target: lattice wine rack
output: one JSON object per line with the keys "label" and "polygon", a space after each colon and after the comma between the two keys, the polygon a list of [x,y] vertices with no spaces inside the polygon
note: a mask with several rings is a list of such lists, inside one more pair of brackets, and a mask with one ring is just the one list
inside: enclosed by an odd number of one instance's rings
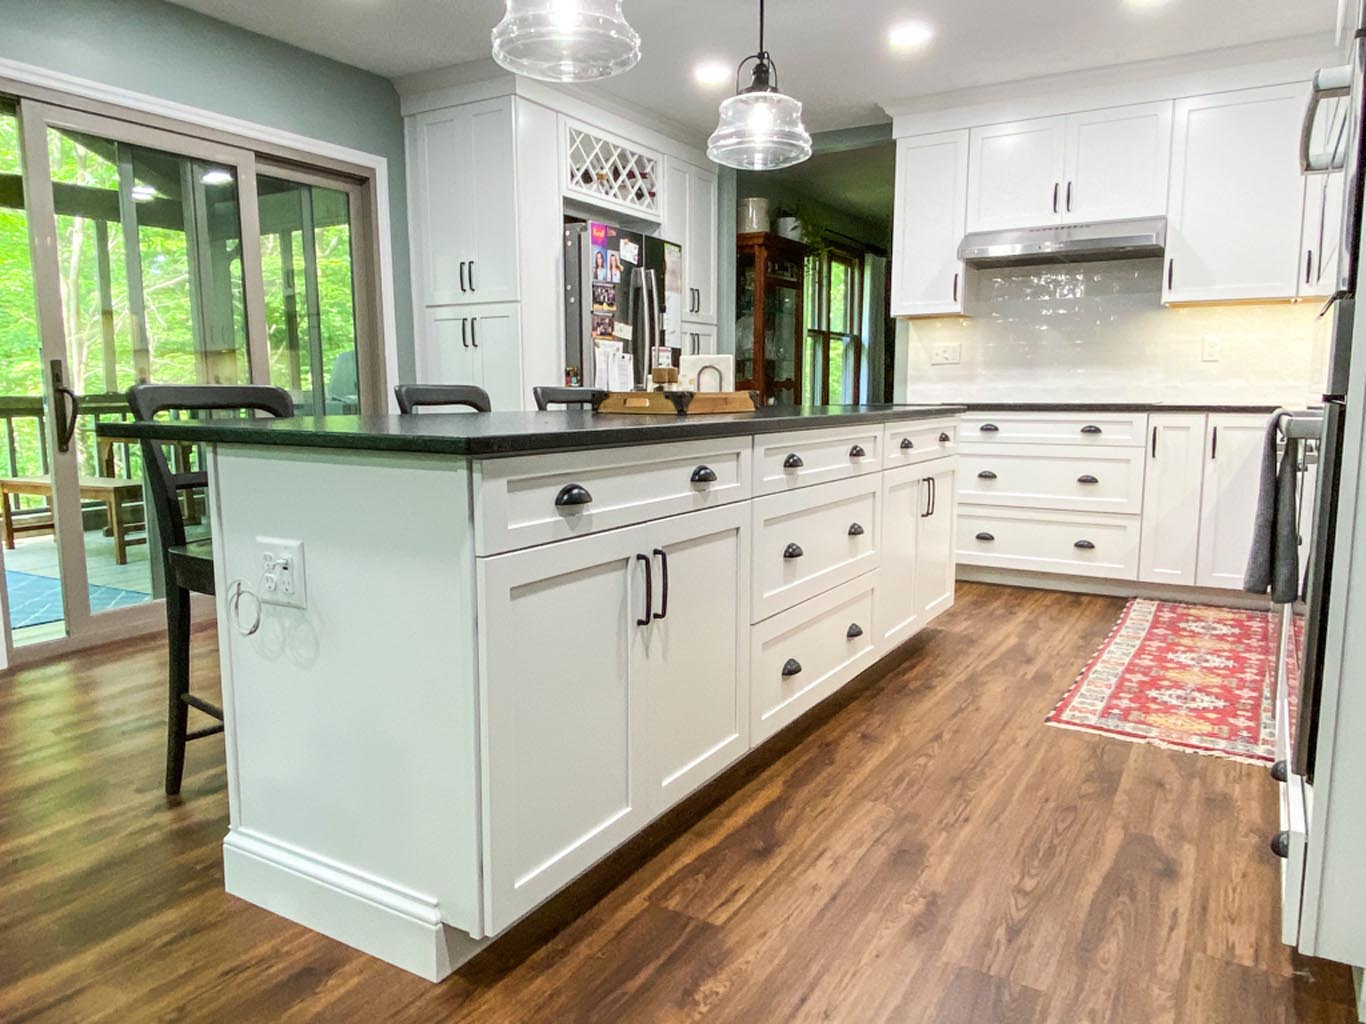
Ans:
{"label": "lattice wine rack", "polygon": [[571,124],[568,128],[568,188],[573,191],[659,216],[658,180],[659,164],[658,158],[594,135]]}

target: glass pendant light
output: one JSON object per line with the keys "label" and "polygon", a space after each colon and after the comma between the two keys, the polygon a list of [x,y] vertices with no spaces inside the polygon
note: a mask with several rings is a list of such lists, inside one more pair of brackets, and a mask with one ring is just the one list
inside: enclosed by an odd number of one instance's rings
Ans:
{"label": "glass pendant light", "polygon": [[[737,94],[721,102],[718,127],[708,140],[708,155],[714,162],[739,169],[762,171],[792,166],[809,158],[812,153],[812,140],[802,121],[802,104],[777,89],[776,65],[764,47],[764,0],[759,1],[759,51],[745,58],[737,68]],[[740,73],[750,61],[754,61],[751,84],[742,91],[739,86]]]}
{"label": "glass pendant light", "polygon": [[620,0],[507,0],[505,17],[492,31],[492,57],[502,67],[521,75],[552,82],[582,82],[610,77],[632,68],[640,59],[640,36],[623,17]]}

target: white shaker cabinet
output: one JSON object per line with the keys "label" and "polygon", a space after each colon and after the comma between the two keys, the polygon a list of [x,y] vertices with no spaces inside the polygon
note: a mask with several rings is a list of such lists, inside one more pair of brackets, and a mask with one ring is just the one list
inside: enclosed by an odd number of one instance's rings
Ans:
{"label": "white shaker cabinet", "polygon": [[1139,570],[1139,579],[1146,582],[1194,586],[1197,580],[1197,570],[1200,509],[1206,435],[1206,418],[1204,414],[1154,414],[1149,417],[1150,439],[1144,479]]}
{"label": "white shaker cabinet", "polygon": [[1063,223],[1077,223],[1162,215],[1166,208],[1171,145],[1173,105],[1169,100],[1072,114],[1067,118],[1065,174],[1060,205]]}
{"label": "white shaker cabinet", "polygon": [[1066,117],[1056,116],[987,126],[971,129],[968,188],[967,231],[973,231],[1037,226],[1056,222],[1062,209]]}
{"label": "white shaker cabinet", "polygon": [[924,475],[922,490],[927,491],[927,504],[922,514],[917,514],[917,560],[915,574],[917,602],[922,626],[953,605],[956,571],[956,496],[957,458],[926,463],[920,468]]}
{"label": "white shaker cabinet", "polygon": [[929,316],[963,313],[964,271],[956,252],[965,232],[969,161],[969,131],[963,130],[898,140],[896,155],[894,249],[891,291],[891,311],[894,316]]}
{"label": "white shaker cabinet", "polygon": [[1199,586],[1241,589],[1251,545],[1267,416],[1260,414],[1210,414],[1207,419],[1202,492],[1199,521],[1200,537],[1197,582]]}
{"label": "white shaker cabinet", "polygon": [[1296,296],[1301,267],[1299,242],[1302,233],[1304,185],[1295,156],[1306,96],[1305,85],[1287,84],[1187,98],[1176,101],[1168,211],[1167,262],[1164,279],[1164,303],[1253,299],[1288,299]]}
{"label": "white shaker cabinet", "polygon": [[1301,298],[1327,298],[1336,291],[1338,259],[1342,231],[1344,178],[1340,171],[1329,174],[1306,175],[1304,183],[1305,188],[1301,253],[1302,263],[1299,269],[1298,293]]}
{"label": "white shaker cabinet", "polygon": [[682,318],[685,322],[685,337],[691,329],[686,322],[714,324],[716,319],[718,186],[717,173],[670,156],[665,161],[665,212],[661,237],[683,246],[684,266]]}
{"label": "white shaker cabinet", "polygon": [[952,605],[956,566],[955,548],[956,456],[890,470],[883,474],[883,546],[878,595],[878,644],[886,650],[910,638],[932,618]]}
{"label": "white shaker cabinet", "polygon": [[428,308],[425,312],[423,364],[420,376],[424,383],[476,384],[488,392],[493,410],[519,409],[522,403],[521,394],[519,307],[514,302],[484,306],[454,305]]}

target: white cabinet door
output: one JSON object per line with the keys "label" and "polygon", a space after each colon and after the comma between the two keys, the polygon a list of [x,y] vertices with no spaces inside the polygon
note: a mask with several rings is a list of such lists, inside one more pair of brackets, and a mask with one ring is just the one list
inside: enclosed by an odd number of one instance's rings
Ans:
{"label": "white cabinet door", "polygon": [[891,310],[893,316],[919,316],[953,314],[963,312],[963,267],[956,254],[966,228],[969,132],[963,130],[899,140],[897,144]]}
{"label": "white cabinet door", "polygon": [[[686,247],[690,228],[689,207],[689,196],[691,184],[691,164],[668,156],[664,163],[664,195],[663,218],[661,225],[661,238]],[[684,296],[684,310],[688,309],[689,305],[685,279]],[[688,276],[685,264],[684,277]]]}
{"label": "white cabinet door", "polygon": [[650,624],[642,630],[642,659],[633,676],[645,714],[642,748],[647,809],[651,815],[660,813],[736,760],[749,746],[749,638],[748,583],[736,568],[748,564],[749,512],[746,502],[650,523],[648,553],[653,560],[654,607]]}
{"label": "white cabinet door", "polygon": [[1166,211],[1173,103],[1166,101],[1079,113],[1066,118],[1066,176],[1062,202],[1064,222],[1074,223],[1148,216],[1162,216]]}
{"label": "white cabinet door", "polygon": [[421,305],[429,306],[458,303],[467,298],[465,275],[471,244],[470,208],[468,201],[473,182],[468,110],[462,106],[418,114],[409,122],[409,160],[415,281]]}
{"label": "white cabinet door", "polygon": [[883,475],[883,545],[877,608],[877,640],[879,648],[884,649],[897,645],[917,633],[922,623],[921,610],[916,582],[919,524],[926,507],[924,476],[919,464],[885,471]]}
{"label": "white cabinet door", "polygon": [[1298,291],[1301,298],[1327,298],[1337,289],[1337,268],[1343,216],[1343,173],[1305,176],[1305,190],[1302,247]]}
{"label": "white cabinet door", "polygon": [[1151,435],[1145,469],[1140,545],[1139,578],[1146,582],[1195,585],[1197,576],[1197,543],[1200,515],[1201,487],[1205,461],[1206,417],[1202,414],[1155,414],[1149,417]]}
{"label": "white cabinet door", "polygon": [[1201,505],[1197,582],[1199,586],[1241,589],[1249,554],[1267,417],[1262,415],[1212,414],[1208,417]]}
{"label": "white cabinet door", "polygon": [[476,347],[470,343],[470,316],[467,308],[459,306],[439,306],[426,309],[422,332],[420,359],[420,382],[425,383],[484,385],[483,358],[483,346]]}
{"label": "white cabinet door", "polygon": [[682,350],[684,355],[695,355],[714,354],[717,350],[717,327],[713,324],[698,323],[685,321],[682,325]]}
{"label": "white cabinet door", "polygon": [[636,620],[647,617],[644,585],[649,526],[643,525],[479,560],[480,696],[483,718],[485,884],[489,934],[496,934],[635,833],[648,819],[641,761],[642,707],[633,676],[645,636]]}
{"label": "white cabinet door", "polygon": [[917,562],[915,582],[922,626],[954,603],[956,568],[956,486],[957,458],[925,463],[917,468],[924,478],[921,489],[926,502],[922,508],[923,514],[917,516]]}
{"label": "white cabinet door", "polygon": [[971,231],[1044,225],[1058,222],[1062,209],[1066,117],[1056,116],[971,129],[970,135],[971,169],[968,185],[967,229]]}
{"label": "white cabinet door", "polygon": [[718,270],[718,176],[712,171],[692,167],[690,177],[688,231],[684,252],[687,269],[685,287],[693,289],[694,301],[691,306],[687,303],[688,294],[685,290],[685,312],[686,318],[711,323],[716,321],[716,293]]}
{"label": "white cabinet door", "polygon": [[1294,298],[1303,255],[1297,244],[1301,234],[1304,189],[1295,154],[1305,100],[1305,87],[1293,84],[1180,99],[1175,105],[1164,302],[1215,301]]}
{"label": "white cabinet door", "polygon": [[525,395],[521,383],[519,308],[515,303],[487,306],[454,305],[428,308],[423,326],[420,377],[423,383],[446,384],[475,384],[487,391],[494,411],[518,410],[531,405],[529,391]]}
{"label": "white cabinet door", "polygon": [[469,196],[471,238],[467,247],[469,262],[466,272],[469,301],[484,303],[515,300],[518,296],[517,254],[518,244],[513,110],[510,96],[469,105],[468,116],[471,161]]}

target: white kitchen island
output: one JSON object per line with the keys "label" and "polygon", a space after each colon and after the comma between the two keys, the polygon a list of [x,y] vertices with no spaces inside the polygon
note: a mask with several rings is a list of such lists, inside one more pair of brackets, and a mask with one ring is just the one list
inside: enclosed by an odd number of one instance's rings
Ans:
{"label": "white kitchen island", "polygon": [[953,601],[957,407],[877,406],[682,418],[603,416],[581,411],[105,425],[106,436],[201,442],[207,445],[226,732],[230,825],[223,849],[227,891],[435,981],[672,806],[908,639]]}

